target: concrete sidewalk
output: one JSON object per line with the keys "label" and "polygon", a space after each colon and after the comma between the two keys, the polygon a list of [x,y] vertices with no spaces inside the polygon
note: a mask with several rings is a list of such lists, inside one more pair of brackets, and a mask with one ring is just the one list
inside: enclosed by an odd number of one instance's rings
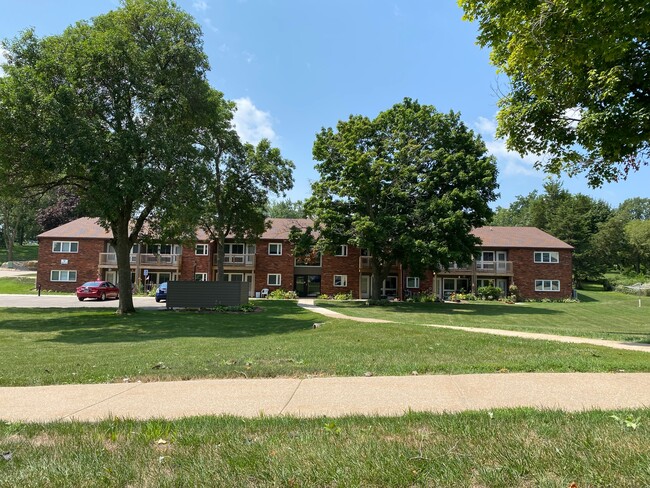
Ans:
{"label": "concrete sidewalk", "polygon": [[[570,336],[566,336],[541,333],[535,333],[512,330],[457,326],[429,324],[418,324],[427,327],[456,330],[466,332],[511,337],[516,337],[535,340],[542,340],[578,344],[585,344],[624,350],[644,352],[650,352],[650,344],[636,343],[626,343],[609,340]],[[348,316],[322,307],[314,306],[314,299],[300,299],[297,304],[302,307],[325,316],[333,318],[372,323],[396,323],[393,321],[378,319],[373,319]]]}
{"label": "concrete sidewalk", "polygon": [[64,420],[95,421],[112,417],[143,419],[154,418],[177,418],[200,415],[233,415],[247,417],[263,415],[288,415],[297,417],[360,415],[400,415],[408,411],[453,412],[468,410],[521,407],[571,410],[641,408],[650,406],[650,373],[591,373],[535,374],[504,374],[439,375],[395,377],[340,377],[297,379],[225,379],[124,384],[64,385],[37,387],[0,388],[0,418],[5,421],[42,422]]}

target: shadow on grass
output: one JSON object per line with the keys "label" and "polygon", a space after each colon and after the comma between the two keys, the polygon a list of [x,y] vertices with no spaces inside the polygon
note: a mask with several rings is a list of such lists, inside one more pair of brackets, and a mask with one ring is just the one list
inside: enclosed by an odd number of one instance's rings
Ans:
{"label": "shadow on grass", "polygon": [[59,309],[4,309],[0,314],[0,330],[6,329],[13,332],[40,333],[55,336],[40,339],[45,342],[56,342],[76,344],[130,342],[136,342],[193,337],[212,337],[237,339],[249,337],[290,333],[313,328],[314,315],[298,307],[293,303],[276,302],[264,305],[262,312],[242,314],[226,313],[210,313],[191,311],[140,311],[136,314],[120,316],[110,310],[90,309],[63,310]]}
{"label": "shadow on grass", "polygon": [[386,306],[369,307],[363,302],[344,303],[328,302],[319,302],[318,305],[343,313],[347,310],[356,309],[366,309],[372,313],[376,311],[387,314],[429,314],[433,315],[466,314],[489,316],[500,316],[505,314],[514,315],[546,315],[561,314],[563,310],[553,310],[545,308],[536,308],[510,304],[503,304],[498,302],[488,303],[482,302],[476,303],[392,303]]}

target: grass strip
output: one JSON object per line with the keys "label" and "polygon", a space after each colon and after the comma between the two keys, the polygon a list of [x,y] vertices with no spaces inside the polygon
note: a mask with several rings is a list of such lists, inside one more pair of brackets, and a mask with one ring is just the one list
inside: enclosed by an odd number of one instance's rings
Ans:
{"label": "grass strip", "polygon": [[565,488],[574,482],[578,487],[599,486],[637,487],[650,485],[650,414],[649,410],[595,411],[576,413],[517,409],[445,414],[410,413],[400,417],[362,417],[298,419],[288,417],[245,419],[233,417],[200,417],[171,421],[160,420],[140,421],[113,419],[93,424],[70,422],[43,424],[0,424],[0,450],[11,453],[11,461],[0,460],[0,486],[42,487],[57,486],[93,487],[98,486],[301,486],[400,487],[404,486],[469,487],[495,487],[528,486]]}

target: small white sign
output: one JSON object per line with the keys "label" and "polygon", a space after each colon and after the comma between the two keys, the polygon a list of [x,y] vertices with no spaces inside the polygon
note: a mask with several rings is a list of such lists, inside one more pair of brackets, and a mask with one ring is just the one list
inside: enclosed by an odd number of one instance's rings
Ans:
{"label": "small white sign", "polygon": [[148,269],[144,269],[143,272],[143,274],[146,278],[149,274],[149,270]]}
{"label": "small white sign", "polygon": [[68,259],[61,259],[61,264],[63,265],[67,265],[68,263]]}

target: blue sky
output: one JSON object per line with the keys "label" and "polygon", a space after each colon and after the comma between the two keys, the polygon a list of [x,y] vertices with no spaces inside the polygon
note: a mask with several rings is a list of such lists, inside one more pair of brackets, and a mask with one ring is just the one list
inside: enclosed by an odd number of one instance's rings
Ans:
{"label": "blue sky", "polygon": [[[507,90],[506,80],[498,77],[495,68],[489,64],[489,52],[475,45],[476,25],[462,21],[462,12],[454,0],[412,0],[408,1],[351,0],[180,0],[178,5],[195,17],[203,28],[205,47],[211,66],[209,78],[212,85],[238,104],[236,122],[240,135],[251,143],[268,136],[296,166],[295,186],[288,196],[295,200],[310,195],[310,182],[318,178],[311,152],[315,134],[323,127],[331,127],[352,113],[372,117],[408,97],[433,105],[441,112],[458,111],[467,125],[479,132],[498,161],[501,197],[492,205],[507,206],[518,196],[541,189],[546,177],[532,168],[532,160],[506,151],[504,142],[494,138],[498,93]],[[61,33],[65,27],[78,20],[87,19],[118,7],[116,0],[1,0],[0,37],[11,38],[27,27],[34,27],[39,36]],[[649,197],[650,168],[646,167],[625,181],[595,190],[588,188],[583,177],[563,178],[564,186],[573,193],[581,192],[605,200],[614,206],[629,197]]]}

